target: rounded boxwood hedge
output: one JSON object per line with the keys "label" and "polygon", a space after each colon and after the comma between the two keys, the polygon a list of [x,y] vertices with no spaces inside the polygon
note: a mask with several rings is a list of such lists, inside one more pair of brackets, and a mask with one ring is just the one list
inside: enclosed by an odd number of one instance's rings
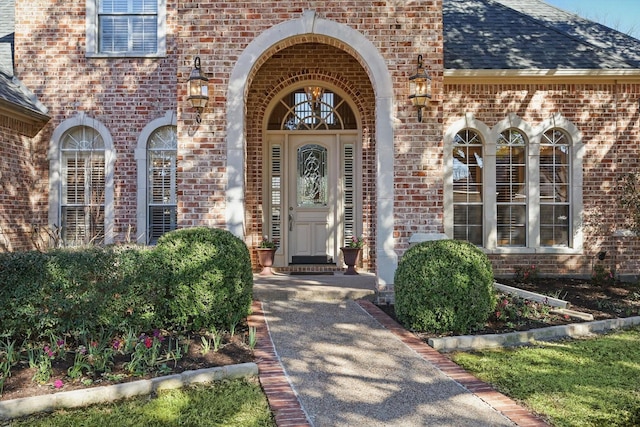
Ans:
{"label": "rounded boxwood hedge", "polygon": [[173,322],[175,327],[197,330],[201,328],[223,328],[246,317],[250,312],[253,288],[253,278],[249,251],[244,242],[227,230],[203,227],[176,230],[160,237],[154,251],[162,268],[156,271],[162,276],[160,281],[163,285],[158,294],[160,301],[160,317]]}
{"label": "rounded boxwood hedge", "polygon": [[479,249],[468,242],[449,240],[438,240],[420,243],[408,249],[399,263],[394,279],[395,293],[395,310],[398,320],[406,327],[414,331],[442,333],[466,333],[482,327],[496,306],[496,295],[493,285],[494,279],[491,265],[486,255]]}

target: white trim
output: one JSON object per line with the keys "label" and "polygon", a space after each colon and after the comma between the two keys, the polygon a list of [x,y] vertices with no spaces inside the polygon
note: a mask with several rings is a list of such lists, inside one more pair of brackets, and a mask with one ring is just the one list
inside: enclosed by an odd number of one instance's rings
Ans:
{"label": "white trim", "polygon": [[105,194],[104,209],[105,213],[104,224],[105,231],[104,244],[111,244],[114,240],[114,176],[114,168],[116,157],[116,153],[111,135],[107,128],[98,120],[86,116],[84,112],[80,112],[75,116],[62,122],[54,131],[50,140],[48,157],[49,161],[49,209],[48,220],[50,229],[61,225],[60,211],[61,189],[60,166],[60,144],[62,136],[69,130],[78,126],[84,126],[92,128],[100,134],[104,143],[105,167]]}
{"label": "white trim", "polygon": [[318,17],[314,11],[305,10],[300,18],[279,24],[263,32],[249,44],[239,57],[230,77],[227,96],[227,160],[228,178],[226,192],[226,226],[232,233],[241,238],[245,237],[245,170],[246,128],[245,105],[250,73],[260,57],[275,44],[298,35],[315,34],[338,40],[354,49],[360,56],[361,63],[365,64],[376,96],[376,113],[377,209],[376,244],[377,274],[380,285],[392,284],[397,262],[393,233],[394,225],[393,161],[394,157],[393,145],[394,137],[394,104],[392,80],[384,59],[376,47],[361,33],[345,25]]}
{"label": "white trim", "polygon": [[505,69],[472,69],[468,70],[452,69],[445,69],[444,74],[445,84],[451,84],[467,82],[473,82],[478,83],[478,79],[485,80],[498,80],[502,81],[507,80],[561,80],[565,81],[570,80],[590,81],[597,80],[620,81],[632,81],[636,82],[640,81],[640,69],[632,68],[627,69],[527,69],[523,70]]}
{"label": "white trim", "polygon": [[177,120],[175,111],[166,111],[163,117],[153,120],[146,125],[141,132],[138,138],[135,154],[137,173],[136,220],[136,241],[141,244],[147,244],[147,215],[148,211],[147,206],[147,147],[149,139],[155,130],[164,126],[177,126]]}

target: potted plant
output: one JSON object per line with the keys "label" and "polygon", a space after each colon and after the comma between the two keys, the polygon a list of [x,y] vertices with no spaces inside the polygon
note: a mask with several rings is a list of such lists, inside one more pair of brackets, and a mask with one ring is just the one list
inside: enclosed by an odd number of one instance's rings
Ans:
{"label": "potted plant", "polygon": [[273,266],[274,258],[278,247],[276,243],[270,240],[269,240],[268,236],[264,236],[257,250],[259,263],[263,268],[259,275],[273,275],[274,273],[271,267]]}
{"label": "potted plant", "polygon": [[362,236],[358,237],[352,236],[345,246],[340,248],[343,254],[344,263],[347,265],[347,269],[344,274],[347,275],[358,275],[354,265],[356,265],[361,252],[364,245],[364,240]]}

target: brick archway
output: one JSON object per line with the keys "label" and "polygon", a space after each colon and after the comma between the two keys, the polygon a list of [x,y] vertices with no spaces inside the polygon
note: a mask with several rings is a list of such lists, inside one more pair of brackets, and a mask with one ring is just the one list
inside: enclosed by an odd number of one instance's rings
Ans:
{"label": "brick archway", "polygon": [[305,11],[301,18],[279,24],[264,32],[250,43],[239,58],[230,77],[227,100],[227,162],[228,178],[226,192],[226,222],[228,230],[243,239],[245,233],[245,181],[246,127],[245,106],[246,96],[252,76],[265,60],[275,52],[296,43],[314,41],[326,43],[330,41],[351,54],[366,70],[375,92],[376,142],[377,189],[376,194],[376,255],[378,280],[381,285],[392,284],[397,262],[397,256],[394,250],[393,225],[393,201],[393,143],[394,139],[393,118],[393,94],[392,81],[384,59],[373,44],[363,35],[350,27],[328,20],[317,17],[314,11]]}

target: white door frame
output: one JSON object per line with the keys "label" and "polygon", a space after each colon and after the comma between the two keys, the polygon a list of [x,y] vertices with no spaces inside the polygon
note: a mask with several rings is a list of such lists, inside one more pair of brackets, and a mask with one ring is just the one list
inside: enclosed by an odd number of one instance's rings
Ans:
{"label": "white door frame", "polygon": [[[274,266],[284,267],[290,264],[292,254],[289,247],[290,235],[288,219],[289,207],[296,202],[290,199],[289,187],[292,181],[291,175],[296,173],[290,166],[296,161],[290,158],[296,155],[296,142],[302,140],[313,141],[315,137],[331,137],[335,146],[334,154],[330,160],[335,171],[335,190],[328,203],[332,203],[329,226],[333,228],[331,240],[328,247],[335,262],[339,262],[340,254],[339,248],[344,244],[343,239],[345,232],[345,209],[351,209],[354,220],[349,226],[353,228],[355,234],[360,235],[362,231],[362,197],[361,134],[357,129],[347,131],[322,131],[316,132],[300,131],[268,131],[265,137],[266,143],[263,180],[263,233],[274,239],[273,224],[279,219],[280,236],[275,237],[281,241],[274,260]],[[348,160],[353,172],[352,206],[345,206],[345,164]],[[345,159],[346,148],[353,148],[351,158]]]}

